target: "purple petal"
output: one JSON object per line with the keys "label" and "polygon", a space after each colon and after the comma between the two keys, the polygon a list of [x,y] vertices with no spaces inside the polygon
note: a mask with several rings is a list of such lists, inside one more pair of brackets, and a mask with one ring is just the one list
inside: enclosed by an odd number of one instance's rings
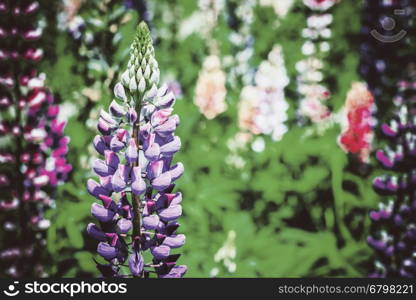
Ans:
{"label": "purple petal", "polygon": [[158,160],[156,161],[151,161],[148,166],[148,175],[149,179],[153,179],[156,177],[160,176],[162,173],[164,164],[163,160]]}
{"label": "purple petal", "polygon": [[154,189],[158,191],[162,191],[169,187],[171,185],[172,179],[170,172],[166,172],[164,173],[152,180],[151,184]]}
{"label": "purple petal", "polygon": [[174,266],[170,271],[168,274],[160,275],[159,274],[159,278],[182,278],[185,274],[187,271],[187,267],[184,265],[180,265],[178,266]]}
{"label": "purple petal", "polygon": [[164,228],[162,228],[161,232],[164,232],[167,236],[173,235],[180,226],[180,224],[179,223],[175,221],[176,222],[171,222],[167,224]]}
{"label": "purple petal", "polygon": [[117,136],[114,136],[111,140],[110,145],[110,149],[115,152],[119,152],[121,150],[125,147],[125,143],[119,140]]}
{"label": "purple petal", "polygon": [[163,245],[169,246],[171,248],[178,248],[184,245],[186,239],[184,234],[177,234],[179,235],[174,235],[166,237],[163,242]]}
{"label": "purple petal", "polygon": [[100,221],[103,222],[108,222],[114,219],[115,213],[112,211],[97,203],[93,203],[91,207],[91,211],[92,215]]}
{"label": "purple petal", "polygon": [[181,141],[179,137],[177,136],[175,136],[172,141],[164,145],[160,148],[161,153],[166,156],[171,156],[179,150],[181,146]]}
{"label": "purple petal", "polygon": [[170,247],[169,247],[165,245],[159,245],[161,246],[156,246],[151,248],[151,252],[153,256],[157,259],[163,259],[169,256],[170,252]]}
{"label": "purple petal", "polygon": [[27,15],[31,14],[37,11],[39,8],[40,7],[39,2],[33,1],[35,2],[33,2],[25,8],[24,13]]}
{"label": "purple petal", "polygon": [[138,116],[136,110],[134,108],[130,108],[128,111],[127,118],[128,118],[128,122],[131,124],[135,123],[137,120]]}
{"label": "purple petal", "polygon": [[117,117],[121,117],[125,115],[126,113],[126,112],[121,105],[120,105],[115,101],[113,100],[110,105],[109,109],[112,116]]}
{"label": "purple petal", "polygon": [[104,135],[109,135],[111,133],[111,129],[112,129],[110,125],[105,121],[101,118],[100,118],[97,125],[97,129]]}
{"label": "purple petal", "polygon": [[181,177],[184,171],[184,167],[182,163],[179,162],[171,168],[169,172],[172,178],[172,182],[177,180],[180,176]]}
{"label": "purple petal", "polygon": [[104,155],[104,151],[107,149],[108,149],[106,144],[102,136],[96,135],[93,141],[93,144],[96,150],[99,154]]}
{"label": "purple petal", "polygon": [[111,192],[104,188],[102,186],[92,179],[89,179],[87,182],[87,189],[90,194],[95,197],[99,199],[99,195],[109,195],[110,193]]}
{"label": "purple petal", "polygon": [[180,217],[182,213],[182,209],[181,205],[171,205],[171,206],[158,212],[159,218],[163,221],[167,222],[175,220],[179,217]]}
{"label": "purple petal", "polygon": [[116,98],[123,101],[127,101],[127,97],[123,86],[120,82],[116,84],[114,88],[114,94]]}
{"label": "purple petal", "polygon": [[370,213],[370,217],[372,220],[373,221],[378,221],[380,220],[380,216],[379,212],[375,211],[371,211]]}
{"label": "purple petal", "polygon": [[384,134],[385,135],[389,137],[395,137],[397,134],[397,132],[393,130],[390,126],[386,124],[382,124],[381,127],[381,129]]}
{"label": "purple petal", "polygon": [[115,203],[114,202],[111,197],[110,197],[103,195],[99,195],[100,200],[103,202],[103,206],[107,209],[109,209],[114,211],[116,207]]}
{"label": "purple petal", "polygon": [[170,92],[166,94],[167,95],[157,97],[154,103],[158,108],[166,108],[171,107],[174,105],[175,101],[175,97],[173,93],[171,92]]}
{"label": "purple petal", "polygon": [[130,139],[129,144],[125,153],[126,160],[131,164],[135,163],[137,161],[138,155],[138,151],[137,146],[134,139]]}
{"label": "purple petal", "polygon": [[118,139],[118,140],[126,144],[128,139],[129,139],[130,136],[127,130],[123,129],[119,129],[116,131],[116,135]]}
{"label": "purple petal", "polygon": [[117,169],[120,162],[120,161],[117,154],[115,152],[108,150],[107,149],[104,153],[105,157],[105,161],[107,165],[115,170]]}
{"label": "purple petal", "polygon": [[387,247],[386,243],[385,243],[382,241],[377,240],[370,236],[367,239],[368,244],[375,249],[381,251],[385,250]]}
{"label": "purple petal", "polygon": [[119,192],[123,191],[126,187],[127,183],[126,182],[123,178],[120,173],[120,172],[119,168],[114,174],[112,177],[111,181],[112,187],[115,192]]}
{"label": "purple petal", "polygon": [[380,150],[376,152],[376,157],[379,162],[385,167],[388,168],[392,168],[393,166],[393,162],[385,155],[384,151]]}
{"label": "purple petal", "polygon": [[101,241],[98,245],[97,250],[98,254],[102,256],[104,258],[109,261],[117,257],[118,253],[117,249],[114,247],[113,247],[106,243],[102,242]]}
{"label": "purple petal", "polygon": [[101,110],[100,113],[100,119],[102,119],[110,125],[108,126],[115,127],[117,126],[117,121],[114,120],[110,114],[103,110]]}
{"label": "purple petal", "polygon": [[167,121],[173,110],[172,108],[167,108],[169,109],[162,109],[157,111],[152,114],[151,120],[151,124],[154,126],[160,125]]}
{"label": "purple petal", "polygon": [[118,168],[123,179],[127,182],[130,180],[131,167],[126,165],[120,164]]}
{"label": "purple petal", "polygon": [[104,232],[97,226],[93,223],[89,223],[87,227],[87,233],[92,237],[97,240],[104,242],[108,239],[107,238]]}
{"label": "purple petal", "polygon": [[96,174],[97,174],[104,177],[107,176],[114,174],[115,170],[115,169],[107,165],[103,160],[98,159],[96,160],[95,160],[93,164],[93,168]]}
{"label": "purple petal", "polygon": [[149,215],[151,216],[143,217],[142,222],[143,220],[143,227],[147,230],[155,230],[157,227],[159,223],[159,217],[156,215]]}
{"label": "purple petal", "polygon": [[172,205],[177,205],[181,203],[182,201],[182,195],[179,191],[178,193],[162,193],[158,199],[156,205],[157,209],[162,209],[167,208]]}
{"label": "purple petal", "polygon": [[162,124],[155,127],[155,132],[159,135],[163,137],[166,137],[172,134],[175,130],[177,126],[177,122],[176,122],[175,118],[170,117],[167,121]]}
{"label": "purple petal", "polygon": [[98,178],[100,179],[100,183],[102,187],[110,191],[112,191],[112,186],[111,182],[112,176],[106,176]]}
{"label": "purple petal", "polygon": [[128,262],[130,270],[134,276],[141,276],[144,266],[144,261],[142,256],[141,253],[134,251],[129,257]]}
{"label": "purple petal", "polygon": [[140,195],[144,193],[146,189],[146,184],[141,175],[141,168],[139,167],[134,167],[132,171],[132,182],[131,186],[132,192],[136,195]]}
{"label": "purple petal", "polygon": [[148,200],[147,202],[146,200],[146,204],[143,210],[143,216],[147,216],[149,215],[155,210],[156,202],[152,200]]}
{"label": "purple petal", "polygon": [[146,158],[150,160],[151,161],[157,160],[158,159],[161,152],[161,148],[160,148],[159,144],[155,143],[152,143],[145,151],[144,153]]}
{"label": "purple petal", "polygon": [[117,233],[122,234],[126,234],[130,231],[132,227],[132,223],[130,220],[123,218],[119,220],[116,225],[116,229]]}

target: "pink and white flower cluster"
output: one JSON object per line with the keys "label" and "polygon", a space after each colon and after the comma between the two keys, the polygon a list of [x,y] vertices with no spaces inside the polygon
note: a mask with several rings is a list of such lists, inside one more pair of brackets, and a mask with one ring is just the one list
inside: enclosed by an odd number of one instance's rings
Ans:
{"label": "pink and white flower cluster", "polygon": [[331,37],[332,33],[330,27],[333,20],[332,14],[325,12],[337,2],[335,1],[328,1],[306,0],[303,3],[313,11],[307,19],[307,26],[302,32],[302,37],[306,39],[302,47],[302,53],[306,57],[295,65],[298,73],[297,80],[297,89],[300,96],[300,101],[298,113],[301,118],[309,120],[314,123],[320,123],[324,121],[328,121],[331,113],[325,102],[328,100],[331,94],[327,87],[323,83],[325,77],[323,73],[324,64],[323,60],[326,56],[331,47],[328,41]]}
{"label": "pink and white flower cluster", "polygon": [[242,91],[239,107],[239,127],[243,130],[255,135],[262,134],[271,136],[274,141],[279,141],[288,130],[286,125],[284,124],[287,119],[287,111],[289,106],[285,99],[284,89],[289,84],[289,80],[286,70],[282,53],[282,48],[276,45],[269,54],[267,59],[261,63],[255,77],[255,85],[245,86]]}
{"label": "pink and white flower cluster", "polygon": [[212,119],[227,110],[227,105],[225,101],[226,93],[226,76],[224,72],[221,68],[221,63],[218,56],[213,55],[205,58],[201,72],[200,72],[196,87],[194,103],[198,106],[201,113],[208,119]]}

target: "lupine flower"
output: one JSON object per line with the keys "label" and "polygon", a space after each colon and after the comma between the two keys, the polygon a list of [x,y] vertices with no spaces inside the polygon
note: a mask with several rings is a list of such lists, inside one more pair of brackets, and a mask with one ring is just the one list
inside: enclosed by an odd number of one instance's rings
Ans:
{"label": "lupine flower", "polygon": [[357,156],[361,162],[368,162],[372,148],[373,130],[374,121],[372,116],[374,112],[374,99],[371,93],[365,84],[361,83],[354,83],[351,89],[348,93],[344,109],[344,115],[345,121],[343,125],[343,131],[340,136],[338,141],[342,149],[346,152]]}
{"label": "lupine flower", "polygon": [[226,78],[225,74],[222,70],[220,60],[218,56],[209,56],[204,59],[203,68],[200,72],[196,87],[194,103],[198,106],[201,113],[208,119],[213,119],[218,115],[226,111],[227,107],[227,103],[225,102],[226,92]]}
{"label": "lupine flower", "polygon": [[198,6],[200,10],[206,14],[206,18],[204,19],[209,23],[206,23],[206,26],[211,27],[207,29],[207,30],[211,31],[212,29],[215,25],[217,21],[218,17],[220,13],[224,8],[225,4],[225,0],[198,0]]}
{"label": "lupine flower", "polygon": [[[208,41],[208,42],[212,41],[211,35],[212,29],[216,26],[219,16],[225,5],[225,0],[198,0],[198,10],[185,19],[179,24],[178,39],[183,40],[189,36],[194,33],[198,33],[203,39]],[[167,14],[170,12],[164,12]]]}
{"label": "lupine flower", "polygon": [[331,113],[325,102],[330,98],[330,91],[323,85],[324,75],[322,72],[324,65],[323,59],[331,48],[328,41],[331,36],[331,31],[329,27],[332,22],[332,15],[326,11],[334,5],[337,1],[333,0],[329,1],[308,0],[304,0],[304,4],[313,11],[307,18],[307,27],[302,31],[302,35],[306,40],[302,47],[302,52],[306,57],[295,65],[298,72],[297,83],[297,89],[300,96],[300,101],[298,113],[301,118],[308,120],[323,127],[326,122],[330,120]]}
{"label": "lupine flower", "polygon": [[[99,178],[98,182],[90,178],[87,184],[88,192],[102,203],[93,203],[91,209],[92,215],[99,221],[100,226],[90,223],[87,228],[88,233],[99,242],[96,252],[108,262],[103,264],[97,262],[97,266],[104,277],[117,277],[127,273],[122,268],[126,263],[129,267],[128,274],[135,277],[148,277],[152,268],[160,278],[182,277],[186,271],[186,266],[175,264],[181,254],[172,254],[173,250],[182,246],[185,242],[185,236],[177,232],[180,225],[177,220],[182,214],[182,196],[180,192],[173,192],[175,182],[182,174],[184,170],[182,163],[173,163],[173,156],[181,147],[180,138],[174,135],[180,117],[172,114],[175,98],[173,93],[168,90],[166,85],[159,88],[159,71],[149,30],[143,21],[138,27],[137,34],[131,48],[130,58],[127,69],[121,76],[121,80],[114,88],[115,99],[111,104],[108,111],[101,111],[97,127],[101,134],[94,137],[93,145],[102,158],[95,161],[93,169]],[[145,262],[143,253],[148,250],[154,258],[151,262]]]}
{"label": "lupine flower", "polygon": [[[411,48],[407,44],[407,39],[413,37],[412,31],[414,30],[414,2],[411,0],[366,0],[363,1],[362,18],[361,39],[363,42],[360,46],[360,74],[364,78],[377,101],[385,104],[389,104],[396,91],[397,74],[401,74],[404,66],[408,61],[412,61],[413,51],[408,51],[407,58],[402,49]],[[371,33],[375,29],[381,36],[391,36],[397,34],[402,30],[408,33],[405,38],[400,39],[393,43],[384,43],[375,38]],[[383,26],[383,19],[387,16],[393,16],[396,24],[392,30],[386,30]],[[399,10],[406,12],[406,14],[394,17],[394,11]],[[379,114],[383,113],[380,110]]]}
{"label": "lupine flower", "polygon": [[416,147],[416,137],[414,133],[415,123],[415,111],[414,100],[415,90],[414,86],[411,82],[409,85],[401,86],[399,95],[395,100],[398,111],[388,124],[382,124],[380,129],[390,144],[384,149],[376,151],[376,157],[380,165],[389,172],[374,179],[373,186],[375,191],[382,196],[386,196],[389,200],[387,204],[381,204],[378,210],[370,212],[370,217],[372,221],[372,233],[368,238],[368,243],[375,251],[377,256],[376,269],[369,277],[399,277],[414,278],[416,274],[416,225],[416,201],[414,191]]}
{"label": "lupine flower", "polygon": [[3,195],[0,201],[0,222],[3,228],[0,256],[1,273],[10,277],[46,276],[42,266],[42,260],[45,256],[43,250],[45,246],[45,231],[51,223],[44,217],[45,210],[53,205],[57,185],[65,180],[71,169],[65,158],[68,148],[69,138],[62,134],[66,123],[58,119],[59,107],[55,103],[52,95],[44,85],[44,75],[37,72],[36,65],[42,59],[43,51],[40,47],[40,41],[42,30],[37,21],[40,5],[38,1],[12,1],[0,0],[0,121],[0,137],[2,144],[0,151],[0,187]]}
{"label": "lupine flower", "polygon": [[255,135],[261,134],[270,135],[274,141],[279,141],[287,131],[286,125],[284,124],[287,119],[287,111],[289,107],[285,99],[284,89],[289,83],[289,79],[287,75],[282,54],[282,50],[280,46],[275,46],[269,54],[267,60],[261,63],[258,70],[255,75],[255,86],[247,86],[243,88],[239,106],[239,126],[243,131],[247,131]]}
{"label": "lupine flower", "polygon": [[[213,260],[217,263],[222,263],[228,273],[235,273],[237,268],[237,264],[235,262],[237,252],[235,242],[236,237],[236,233],[234,230],[230,230],[227,235],[227,238],[223,245],[216,253]],[[211,270],[211,276],[214,277],[218,275],[220,270],[216,267]]]}
{"label": "lupine flower", "polygon": [[70,32],[74,39],[80,39],[82,35],[82,30],[85,25],[85,21],[82,17],[78,15],[80,8],[84,1],[85,0],[64,0],[62,3],[62,12],[58,16],[58,25],[61,30],[68,28],[69,32]]}
{"label": "lupine flower", "polygon": [[151,13],[148,8],[148,4],[146,0],[124,0],[124,4],[127,8],[131,9],[135,9],[138,13],[140,17],[140,20],[142,20],[148,23],[149,23],[153,16],[152,17]]}
{"label": "lupine flower", "polygon": [[172,91],[176,98],[181,98],[183,95],[182,87],[180,83],[176,80],[172,79],[167,82],[168,88],[168,89]]}
{"label": "lupine flower", "polygon": [[[242,81],[245,85],[249,84],[253,81],[254,71],[250,64],[250,60],[254,53],[253,44],[254,46],[254,38],[251,32],[251,26],[254,20],[254,8],[256,4],[256,0],[246,0],[242,1],[236,1],[234,5],[233,5],[229,5],[229,11],[228,24],[233,30],[228,37],[234,47],[233,56],[228,56],[223,60],[229,64],[224,67],[230,67],[230,69],[227,73],[227,78],[232,86],[237,86],[238,81]],[[235,6],[235,10],[230,8]]]}

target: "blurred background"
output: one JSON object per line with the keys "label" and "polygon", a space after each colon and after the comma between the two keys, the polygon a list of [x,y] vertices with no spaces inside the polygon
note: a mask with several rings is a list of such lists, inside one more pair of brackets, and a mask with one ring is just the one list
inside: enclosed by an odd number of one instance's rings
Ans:
{"label": "blurred background", "polygon": [[[61,107],[60,118],[67,122],[65,132],[70,138],[68,160],[73,169],[65,183],[59,186],[55,208],[47,211],[46,216],[51,222],[46,234],[46,249],[50,256],[46,269],[52,277],[98,277],[94,261],[97,243],[86,235],[86,225],[94,221],[89,211],[95,199],[86,192],[86,179],[94,177],[91,167],[96,155],[92,145],[100,110],[107,109],[113,98],[112,89],[127,64],[130,47],[138,21],[145,20],[150,27],[161,72],[161,81],[169,85],[177,97],[175,112],[182,120],[176,134],[182,139],[182,148],[174,160],[183,162],[186,171],[176,186],[183,194],[183,211],[181,231],[187,238],[180,262],[188,266],[187,277],[365,277],[373,270],[375,254],[366,242],[372,228],[369,214],[383,199],[373,191],[372,179],[383,172],[374,158],[374,151],[384,144],[377,129],[379,124],[392,115],[392,98],[407,61],[400,61],[412,50],[411,34],[395,43],[381,43],[370,34],[374,28],[382,34],[407,28],[410,17],[397,16],[394,30],[379,22],[383,16],[394,15],[388,1],[378,1],[379,11],[364,1],[252,0],[125,0],[59,0],[42,2],[43,46],[45,56],[39,69]],[[359,110],[359,119],[353,118]]]}

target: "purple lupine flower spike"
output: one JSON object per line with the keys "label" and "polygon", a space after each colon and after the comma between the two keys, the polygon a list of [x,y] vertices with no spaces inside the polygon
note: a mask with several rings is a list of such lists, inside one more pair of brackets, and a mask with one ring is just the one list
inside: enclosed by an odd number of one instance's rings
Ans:
{"label": "purple lupine flower spike", "polygon": [[36,0],[15,1],[11,0],[0,0],[0,135],[3,139],[0,154],[0,224],[2,231],[0,246],[0,277],[42,277],[47,275],[42,265],[43,261],[48,259],[45,255],[46,231],[50,224],[45,215],[45,211],[54,204],[54,197],[57,185],[64,181],[71,169],[65,158],[68,148],[69,138],[63,135],[65,123],[58,120],[59,108],[55,103],[53,96],[44,84],[44,77],[35,70],[43,55],[43,51],[40,47],[42,39],[42,26],[38,25],[38,20],[43,8]]}
{"label": "purple lupine flower spike", "polygon": [[[184,173],[183,163],[172,163],[174,154],[180,150],[181,145],[180,138],[175,135],[175,130],[179,123],[179,117],[172,114],[175,101],[174,95],[164,86],[158,89],[159,79],[159,71],[148,27],[143,21],[138,27],[137,35],[131,47],[131,57],[126,71],[122,74],[120,82],[115,85],[114,92],[115,97],[109,108],[109,112],[102,111],[97,126],[101,134],[95,137],[93,143],[96,150],[103,157],[95,161],[93,168],[99,179],[99,183],[91,178],[87,184],[87,191],[101,202],[92,204],[91,213],[99,222],[101,226],[89,224],[87,230],[90,236],[99,241],[97,252],[109,263],[105,264],[97,263],[97,267],[104,277],[113,277],[124,276],[127,270],[122,270],[128,266],[128,275],[135,277],[148,277],[152,272],[163,278],[181,278],[186,272],[186,266],[176,264],[181,254],[173,254],[174,249],[180,248],[185,242],[185,234],[176,233],[180,225],[177,221],[182,213],[182,194],[173,192],[176,180]],[[152,261],[146,262],[143,254],[147,250],[154,256]]]}
{"label": "purple lupine flower spike", "polygon": [[399,84],[400,94],[396,97],[395,102],[398,107],[398,111],[389,124],[381,124],[381,131],[391,143],[385,149],[377,152],[376,157],[382,167],[387,170],[390,174],[377,177],[373,182],[374,189],[380,196],[387,196],[391,199],[387,204],[381,203],[379,209],[370,212],[370,218],[372,222],[372,233],[367,240],[369,245],[375,250],[377,256],[376,269],[369,277],[399,277],[412,278],[416,277],[416,261],[414,253],[416,253],[416,228],[415,224],[416,206],[415,188],[416,184],[416,167],[415,160],[416,156],[415,113],[415,102],[411,100],[416,91],[416,86],[413,79],[412,82],[403,81]]}

